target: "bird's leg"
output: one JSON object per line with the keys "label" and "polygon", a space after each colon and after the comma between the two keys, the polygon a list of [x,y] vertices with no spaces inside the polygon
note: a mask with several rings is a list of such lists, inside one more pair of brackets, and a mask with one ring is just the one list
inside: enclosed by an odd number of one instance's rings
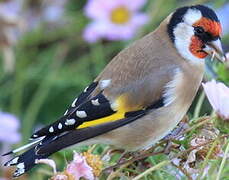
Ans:
{"label": "bird's leg", "polygon": [[164,151],[164,153],[168,155],[169,154],[172,147],[172,142],[170,141],[169,140],[166,144]]}
{"label": "bird's leg", "polygon": [[189,117],[185,116],[184,117],[181,121],[177,126],[177,127],[170,132],[167,136],[165,136],[163,140],[166,140],[167,141],[164,151],[165,154],[169,154],[170,150],[173,146],[173,144],[171,140],[173,139],[177,139],[182,137],[180,136],[184,134],[183,133],[188,127],[188,118]]}
{"label": "bird's leg", "polygon": [[178,137],[183,134],[184,130],[186,130],[188,127],[188,122],[187,124],[188,120],[188,118],[189,117],[185,116],[184,117],[177,126],[176,128],[171,131],[168,135],[163,138],[163,140],[167,140],[179,138]]}

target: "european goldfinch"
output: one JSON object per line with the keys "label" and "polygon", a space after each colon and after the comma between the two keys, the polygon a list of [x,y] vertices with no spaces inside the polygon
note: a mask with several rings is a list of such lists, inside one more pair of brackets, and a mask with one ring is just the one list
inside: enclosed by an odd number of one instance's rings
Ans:
{"label": "european goldfinch", "polygon": [[63,116],[55,122],[34,133],[31,137],[33,142],[8,153],[16,153],[24,149],[30,148],[30,149],[6,163],[5,166],[10,166],[15,165],[17,168],[14,174],[16,178],[32,168],[36,163],[38,159],[46,158],[52,154],[64,148],[74,145],[78,146],[99,143],[107,144],[130,151],[138,150],[148,148],[169,133],[179,122],[184,116],[188,110],[194,98],[202,80],[204,69],[204,61],[207,56],[214,54],[220,60],[225,60],[220,40],[220,37],[222,32],[221,25],[214,11],[206,6],[200,5],[181,7],[170,15],[160,24],[158,28],[141,39],[135,42],[121,52],[111,61],[94,81],[76,98]]}

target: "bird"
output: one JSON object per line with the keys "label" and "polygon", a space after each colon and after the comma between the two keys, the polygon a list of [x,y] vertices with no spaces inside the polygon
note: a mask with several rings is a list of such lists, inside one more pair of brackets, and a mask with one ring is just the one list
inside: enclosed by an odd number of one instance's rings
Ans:
{"label": "bird", "polygon": [[204,65],[206,57],[213,56],[220,61],[225,61],[225,55],[223,51],[221,42],[222,30],[221,24],[214,10],[204,5],[192,5],[178,8],[164,19],[156,29],[128,46],[114,57],[92,83],[87,87],[83,91],[72,103],[64,114],[56,121],[35,132],[31,137],[32,142],[9,152],[3,155],[16,154],[26,149],[26,151],[18,155],[9,161],[5,163],[5,166],[17,166],[13,176],[17,177],[28,171],[36,165],[39,159],[44,159],[56,152],[71,146],[78,146],[95,144],[100,143],[110,145],[120,149],[124,149],[130,152],[149,148],[173,130],[186,114],[198,90],[202,80],[204,72]]}

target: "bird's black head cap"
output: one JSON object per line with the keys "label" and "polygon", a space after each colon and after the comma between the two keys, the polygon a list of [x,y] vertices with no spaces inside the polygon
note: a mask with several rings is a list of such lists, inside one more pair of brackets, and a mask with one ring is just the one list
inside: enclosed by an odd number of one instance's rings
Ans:
{"label": "bird's black head cap", "polygon": [[174,41],[175,39],[173,31],[176,26],[181,22],[183,22],[183,19],[185,15],[189,9],[196,9],[200,11],[203,17],[207,18],[213,21],[219,22],[219,20],[216,14],[213,10],[206,6],[202,5],[195,5],[191,6],[187,6],[180,8],[179,8],[173,13],[169,23],[168,26],[168,32],[169,36],[174,43]]}

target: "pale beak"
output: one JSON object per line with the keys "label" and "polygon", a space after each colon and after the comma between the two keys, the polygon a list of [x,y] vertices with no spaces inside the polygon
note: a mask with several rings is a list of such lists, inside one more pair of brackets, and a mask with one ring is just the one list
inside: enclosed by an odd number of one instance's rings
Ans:
{"label": "pale beak", "polygon": [[224,52],[222,48],[222,45],[220,39],[218,39],[207,43],[205,48],[202,50],[204,51],[209,54],[209,55],[214,56],[219,60],[222,62],[225,62],[226,60],[226,54],[225,56]]}

